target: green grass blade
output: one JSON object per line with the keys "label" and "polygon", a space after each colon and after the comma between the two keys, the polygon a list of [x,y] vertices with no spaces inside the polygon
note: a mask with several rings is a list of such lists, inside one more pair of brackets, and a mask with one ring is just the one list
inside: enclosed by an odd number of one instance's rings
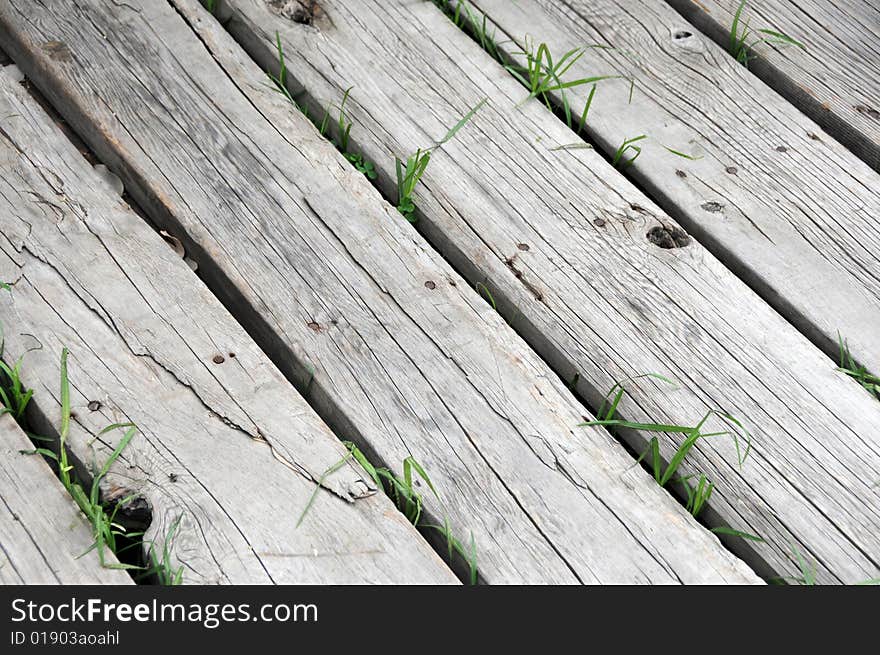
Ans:
{"label": "green grass blade", "polygon": [[298,518],[295,525],[295,529],[298,529],[302,523],[307,513],[311,508],[316,498],[318,493],[327,477],[342,468],[345,464],[353,455],[350,450],[344,457],[337,462],[326,469],[319,478],[311,495],[305,507]]}
{"label": "green grass blade", "polygon": [[457,133],[461,129],[468,123],[471,119],[488,101],[488,97],[485,97],[466,113],[453,127],[449,129],[445,136],[437,143],[437,146],[443,145],[452,139]]}

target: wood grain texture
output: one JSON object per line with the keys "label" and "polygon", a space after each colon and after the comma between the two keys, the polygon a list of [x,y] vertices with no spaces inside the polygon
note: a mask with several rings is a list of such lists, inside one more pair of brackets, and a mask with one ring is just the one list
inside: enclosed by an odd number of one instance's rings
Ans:
{"label": "wood grain texture", "polygon": [[[626,138],[648,134],[641,157],[626,171],[671,215],[827,354],[837,354],[839,334],[847,339],[856,358],[870,368],[880,370],[880,224],[880,176],[686,21],[661,0],[583,0],[506,2],[502,0],[479,0],[475,4],[495,19],[509,38],[522,40],[526,33],[562,52],[588,43],[612,46],[620,50],[589,49],[569,73],[572,79],[588,74],[620,74],[636,77],[636,89],[630,104],[630,82],[622,79],[600,84],[590,111],[587,132],[606,153],[613,153]],[[571,93],[573,109],[579,116],[589,88]],[[668,152],[665,146],[699,158],[691,162]]]}
{"label": "wood grain texture", "polygon": [[[880,5],[866,0],[761,0],[749,2],[743,12],[743,19],[749,18],[751,29],[771,29],[788,35],[805,44],[805,49],[759,44],[753,51],[757,58],[748,65],[754,73],[794,104],[874,169],[880,171]],[[666,0],[669,4],[723,47],[729,43],[731,26],[740,0]]]}
{"label": "wood grain texture", "polygon": [[[466,543],[474,536],[481,578],[488,582],[756,582],[756,577],[633,463],[628,453],[603,430],[576,429],[584,410],[555,375],[335,150],[300,114],[265,84],[265,75],[196,1],[170,4],[130,0],[123,4],[78,1],[74,3],[5,3],[0,10],[0,31],[27,72],[92,147],[123,178],[126,187],[161,226],[181,236],[205,278],[274,357],[341,436],[360,440],[374,461],[395,467],[411,454],[426,468],[444,503],[427,500],[428,519],[438,523],[447,514],[454,532]],[[51,56],[41,46],[48,41],[66,42],[72,54],[65,62]]]}
{"label": "wood grain texture", "polygon": [[[124,570],[101,567],[96,551],[88,552],[94,541],[88,523],[58,479],[42,457],[22,453],[35,447],[9,414],[0,416],[0,585],[21,584],[133,584],[132,578]],[[118,563],[111,552],[104,558],[107,564]]]}
{"label": "wood grain texture", "polygon": [[[640,381],[620,409],[628,419],[694,425],[709,408],[722,408],[746,420],[755,431],[754,448],[746,464],[738,468],[734,445],[728,438],[703,441],[685,467],[688,473],[705,472],[717,485],[709,520],[763,536],[767,543],[737,545],[771,574],[788,575],[797,570],[792,546],[818,563],[819,578],[826,582],[863,580],[876,574],[880,552],[880,489],[871,486],[880,476],[880,404],[835,369],[834,364],[698,244],[666,251],[646,238],[653,228],[675,229],[675,222],[591,150],[552,151],[573,139],[571,132],[538,102],[520,103],[526,94],[507,72],[492,62],[430,3],[325,0],[321,20],[310,26],[290,22],[258,0],[226,2],[233,11],[227,26],[262,65],[275,66],[275,30],[281,35],[295,89],[309,89],[299,100],[316,99],[311,109],[339,102],[345,89],[355,85],[346,108],[354,122],[351,147],[375,162],[387,194],[395,196],[393,155],[404,156],[437,140],[484,96],[490,101],[453,140],[435,153],[415,197],[421,231],[473,283],[486,284],[505,317],[567,381],[577,377],[577,389],[596,407],[616,380],[647,372],[662,373],[680,382],[678,388]],[[643,435],[628,435],[637,452],[643,449]],[[671,440],[662,440],[668,457]]]}
{"label": "wood grain texture", "polygon": [[[108,477],[103,492],[107,501],[137,494],[135,509],[148,505],[153,517],[145,538],[162,549],[171,525],[179,520],[172,547],[174,561],[184,566],[184,583],[456,583],[456,579],[432,549],[353,463],[324,479],[323,489],[299,529],[296,525],[324,471],[344,458],[343,446],[167,243],[119,199],[117,190],[92,168],[8,71],[0,75],[0,279],[14,282],[13,292],[0,295],[0,307],[9,358],[23,357],[24,381],[35,389],[33,425],[39,433],[52,436],[60,423],[60,352],[69,347],[73,424],[70,446],[81,470],[94,475],[118,442],[121,430],[98,436],[109,423],[134,422],[140,429]],[[21,509],[21,515],[40,516],[44,509]],[[131,520],[132,507],[119,514]]]}

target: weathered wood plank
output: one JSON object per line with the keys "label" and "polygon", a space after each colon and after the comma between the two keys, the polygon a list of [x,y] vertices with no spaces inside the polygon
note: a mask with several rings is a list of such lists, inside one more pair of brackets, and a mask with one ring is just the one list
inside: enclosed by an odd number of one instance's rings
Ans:
{"label": "weathered wood plank", "polygon": [[82,468],[93,471],[104,463],[120,434],[97,435],[108,423],[135,422],[140,430],[111,471],[105,490],[109,499],[136,494],[148,504],[153,518],[145,539],[163,545],[171,526],[180,519],[173,541],[172,556],[185,567],[185,583],[455,583],[454,575],[383,494],[375,494],[360,468],[349,464],[323,481],[324,488],[300,528],[296,524],[322,473],[345,456],[343,446],[173,250],[119,199],[22,87],[10,79],[8,69],[0,75],[0,279],[15,282],[12,293],[3,292],[0,305],[9,357],[24,356],[24,380],[36,389],[34,425],[42,434],[53,435],[59,424],[60,351],[66,346],[71,349],[70,374],[74,419],[70,445]]}
{"label": "weathered wood plank", "polygon": [[[201,43],[170,4],[131,0],[125,3],[85,2],[39,5],[13,1],[0,8],[0,31],[29,75],[105,161],[122,174],[126,187],[159,224],[183,236],[203,275],[303,389],[339,434],[362,440],[378,461],[397,467],[410,454],[426,467],[445,504],[426,502],[430,520],[440,522],[445,512],[454,531],[465,543],[473,533],[481,577],[488,582],[751,582],[757,579],[646,475],[605,431],[576,429],[584,410],[552,372],[400,217],[303,117],[266,86],[263,73],[195,0],[176,5],[197,26]],[[59,58],[41,47],[48,41],[65,43],[70,56]]]}
{"label": "weathered wood plank", "polygon": [[[880,476],[880,405],[834,368],[834,364],[739,281],[698,243],[666,251],[645,238],[651,229],[676,224],[596,154],[590,150],[552,151],[553,146],[573,140],[570,131],[537,102],[522,103],[525,91],[429,3],[325,0],[315,25],[294,24],[259,0],[236,0],[225,4],[236,10],[227,25],[263,66],[275,66],[275,33],[280,34],[296,85],[309,89],[318,106],[340,101],[344,89],[355,84],[347,109],[354,122],[352,150],[362,150],[381,171],[387,194],[394,196],[394,166],[390,153],[402,156],[432,143],[484,96],[490,101],[455,138],[434,155],[415,197],[421,230],[472,283],[486,283],[507,320],[568,380],[580,375],[577,387],[596,407],[616,380],[650,371],[665,374],[681,382],[677,390],[650,383],[636,385],[621,409],[629,419],[694,425],[710,407],[722,408],[746,419],[756,429],[755,448],[743,468],[738,468],[734,444],[723,438],[701,443],[686,472],[704,472],[717,483],[711,520],[763,536],[767,543],[750,545],[751,556],[779,576],[798,570],[792,547],[818,561],[821,581],[856,581],[875,575],[880,557],[880,489],[871,486]],[[639,452],[644,442],[639,435],[629,435]]]}
{"label": "weathered wood plank", "polygon": [[[101,567],[96,551],[88,552],[94,541],[89,526],[72,499],[42,457],[23,454],[19,451],[33,451],[33,444],[16,424],[9,414],[0,416],[0,585],[19,584],[133,584],[132,578],[124,570]],[[107,564],[118,563],[114,556],[109,553],[104,557]]]}
{"label": "weathered wood plank", "polygon": [[[742,20],[748,19],[752,30],[763,28],[785,33],[803,43],[806,49],[758,45],[753,52],[756,57],[749,65],[751,70],[876,170],[880,171],[880,5],[862,0],[753,0],[743,9]],[[692,23],[725,47],[729,44],[731,27],[740,0],[666,0]]]}
{"label": "weathered wood plank", "polygon": [[[838,334],[847,339],[856,358],[871,369],[880,368],[880,245],[880,175],[827,135],[813,122],[745,69],[661,0],[565,0],[561,2],[479,0],[475,4],[495,19],[505,34],[521,42],[526,34],[560,52],[587,44],[610,45],[620,50],[589,49],[569,73],[572,80],[587,74],[620,74],[636,76],[636,89],[630,104],[630,82],[622,79],[600,84],[590,111],[587,132],[606,153],[614,153],[624,139],[647,134],[641,157],[627,170],[663,208],[808,337],[830,355],[838,351]],[[582,87],[570,94],[578,116],[590,88]],[[668,152],[666,146],[700,158],[690,162]],[[509,44],[502,48],[515,52],[518,46]]]}

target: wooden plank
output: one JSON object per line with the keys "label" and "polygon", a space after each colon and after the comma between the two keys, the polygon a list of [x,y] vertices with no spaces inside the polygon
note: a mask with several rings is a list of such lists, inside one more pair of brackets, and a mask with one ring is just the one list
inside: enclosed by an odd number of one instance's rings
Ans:
{"label": "wooden plank", "polygon": [[[809,0],[802,2],[787,0],[762,0],[748,3],[742,14],[742,20],[749,19],[751,29],[771,29],[791,36],[804,44],[805,49],[760,44],[752,51],[756,58],[748,65],[753,72],[800,109],[875,170],[880,171],[880,5],[862,0]],[[666,0],[693,24],[725,48],[730,41],[731,28],[740,0]]]}
{"label": "wooden plank", "polygon": [[[653,229],[676,224],[592,150],[552,151],[552,147],[573,141],[572,133],[538,102],[521,103],[525,91],[429,3],[325,0],[320,20],[309,26],[288,21],[259,1],[235,0],[228,27],[262,65],[275,65],[275,31],[281,35],[294,88],[308,88],[316,108],[341,99],[344,89],[355,85],[346,108],[354,123],[351,147],[375,162],[387,195],[395,196],[393,154],[402,156],[434,142],[484,96],[490,101],[452,141],[435,153],[415,197],[421,231],[473,283],[487,284],[504,317],[596,407],[616,380],[655,371],[681,382],[677,389],[654,383],[637,384],[621,408],[628,419],[694,425],[709,408],[722,408],[746,420],[756,431],[755,448],[744,466],[738,468],[735,447],[727,438],[702,441],[686,467],[687,473],[705,472],[717,485],[710,520],[763,536],[767,543],[741,545],[741,552],[776,576],[798,571],[793,547],[817,562],[822,581],[857,581],[876,575],[880,540],[876,479],[880,479],[880,406],[697,243],[669,250],[657,247],[645,237]],[[637,453],[644,448],[644,435],[628,435]],[[662,439],[667,457],[673,441]],[[535,29],[545,26],[537,15]]]}
{"label": "wooden plank", "polygon": [[[446,514],[455,533],[466,543],[473,533],[481,578],[488,582],[754,582],[757,578],[648,477],[608,432],[576,428],[584,410],[556,376],[400,217],[306,120],[265,84],[264,74],[195,0],[175,7],[198,27],[199,40],[170,4],[130,0],[125,3],[87,2],[72,10],[13,1],[0,10],[0,32],[31,77],[105,161],[122,174],[127,189],[161,226],[182,235],[202,274],[294,380],[301,379],[304,392],[338,433],[365,442],[375,460],[395,467],[410,454],[423,464],[443,499],[443,507],[427,500],[428,521],[440,522]],[[41,47],[49,41],[65,43],[72,54],[60,61]]]}
{"label": "wooden plank", "polygon": [[[495,19],[506,36],[522,41],[525,33],[561,52],[590,43],[616,47],[618,51],[590,48],[569,72],[573,79],[586,75],[619,74],[636,77],[636,88],[630,103],[630,81],[612,80],[600,85],[591,107],[586,131],[605,153],[614,153],[625,139],[646,134],[642,155],[627,171],[663,208],[826,353],[837,356],[839,334],[848,340],[855,358],[873,370],[880,370],[880,332],[875,327],[880,319],[880,223],[873,218],[880,213],[880,176],[759,80],[661,0],[589,0],[528,0],[512,3],[496,0],[480,0],[475,4]],[[571,94],[574,112],[579,116],[590,88],[582,87]],[[665,146],[702,159],[692,162],[668,152]],[[515,52],[518,46],[507,44],[504,49]]]}
{"label": "wooden plank", "polygon": [[[88,552],[94,541],[89,526],[70,496],[41,456],[21,454],[34,449],[33,444],[16,424],[10,414],[0,416],[0,585],[25,584],[133,584],[132,578],[124,570],[101,567],[96,551]],[[119,563],[109,552],[105,557],[106,564]]]}
{"label": "wooden plank", "polygon": [[97,435],[108,423],[135,422],[140,430],[111,471],[104,490],[108,500],[137,494],[139,501],[120,515],[130,520],[144,507],[152,517],[145,539],[163,546],[171,526],[180,521],[173,540],[173,556],[184,568],[184,583],[455,583],[455,577],[424,540],[351,462],[321,482],[324,489],[298,529],[297,522],[324,471],[344,458],[344,447],[171,248],[123,202],[6,69],[0,76],[0,279],[15,283],[0,299],[8,357],[24,356],[24,381],[35,389],[33,427],[42,434],[55,435],[60,421],[59,389],[61,349],[69,346],[73,428],[69,443],[81,469],[92,472],[106,460],[121,434]]}

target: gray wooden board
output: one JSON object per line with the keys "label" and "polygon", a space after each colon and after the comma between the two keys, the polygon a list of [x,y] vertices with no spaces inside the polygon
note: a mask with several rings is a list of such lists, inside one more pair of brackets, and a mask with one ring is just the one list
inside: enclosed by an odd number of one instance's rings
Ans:
{"label": "gray wooden board", "polygon": [[[804,44],[804,49],[760,44],[752,50],[756,58],[748,64],[752,71],[793,103],[876,170],[880,170],[880,4],[866,0],[752,0],[742,12],[742,21],[749,20],[750,30],[769,29],[789,35]],[[726,48],[730,40],[731,28],[740,0],[666,0],[691,22]],[[753,32],[750,42],[760,35]]]}
{"label": "gray wooden board", "polygon": [[[180,235],[214,289],[293,377],[338,434],[365,443],[371,457],[400,471],[401,462],[410,454],[424,466],[443,500],[442,508],[424,487],[429,522],[447,515],[454,533],[467,547],[473,534],[481,578],[488,582],[755,582],[756,577],[646,474],[605,430],[576,428],[584,410],[555,375],[380,196],[297,111],[265,84],[265,75],[195,0],[176,5],[130,0],[126,3],[84,2],[40,5],[18,2],[0,4],[0,32],[29,75],[105,162],[118,172],[140,205],[163,227]],[[64,57],[44,49],[49,41],[67,44]],[[198,39],[183,17],[197,26]]]}
{"label": "gray wooden board", "polygon": [[[106,460],[123,431],[96,436],[109,423],[135,422],[140,430],[111,471],[104,490],[108,500],[136,494],[151,506],[152,522],[145,538],[162,552],[170,527],[180,520],[170,545],[175,562],[184,566],[184,583],[455,583],[455,577],[427,543],[353,463],[324,479],[323,488],[299,529],[296,524],[323,472],[345,457],[345,448],[179,257],[160,236],[126,206],[5,68],[0,78],[0,277],[14,283],[13,291],[0,294],[0,308],[9,358],[23,357],[23,380],[35,389],[35,429],[48,436],[60,423],[60,353],[70,347],[70,379],[74,420],[70,446],[81,466],[92,472]],[[47,511],[33,506],[18,511],[29,520]]]}
{"label": "gray wooden board", "polygon": [[[89,551],[94,541],[88,524],[71,497],[41,456],[24,454],[20,451],[32,451],[35,446],[9,415],[0,416],[0,585],[21,584],[133,584],[132,578],[125,571],[101,566],[96,550]],[[106,565],[119,564],[111,552],[104,557]]]}
{"label": "gray wooden board", "polygon": [[[747,544],[753,556],[777,576],[797,571],[793,547],[817,562],[821,581],[857,581],[876,575],[880,553],[880,487],[880,405],[761,300],[697,243],[671,250],[655,247],[645,237],[651,227],[676,224],[592,150],[550,151],[554,146],[573,140],[569,130],[538,102],[523,103],[523,89],[429,3],[326,0],[320,19],[311,26],[292,23],[256,0],[235,0],[228,27],[264,66],[273,65],[276,29],[281,37],[293,77],[324,105],[339,102],[344,89],[355,85],[346,108],[354,122],[352,150],[363,150],[382,172],[387,193],[394,194],[392,153],[402,157],[437,140],[483,97],[490,101],[453,140],[435,153],[416,195],[420,230],[473,283],[486,284],[507,319],[569,381],[578,373],[578,388],[595,407],[616,380],[651,371],[677,379],[679,388],[641,381],[621,408],[627,418],[694,425],[709,408],[722,408],[746,420],[755,433],[753,451],[740,469],[733,442],[725,437],[701,442],[686,466],[687,473],[704,472],[717,484],[710,520],[765,537],[767,543]],[[640,435],[630,435],[637,451],[643,450]]]}
{"label": "gray wooden board", "polygon": [[[498,39],[532,37],[536,43],[546,41],[557,55],[586,44],[612,46],[619,50],[590,48],[568,73],[572,80],[586,75],[621,74],[637,78],[631,104],[629,80],[610,80],[600,83],[591,107],[586,132],[607,153],[614,153],[625,139],[648,134],[641,157],[626,171],[672,216],[828,354],[837,354],[839,335],[847,339],[854,356],[867,367],[880,370],[880,221],[880,175],[833,139],[660,0],[525,0],[513,3],[502,0],[477,0],[476,5],[501,25]],[[583,86],[569,94],[578,117],[590,88]],[[669,152],[664,146],[702,159],[692,162]],[[509,43],[503,48],[514,52],[519,48]]]}

